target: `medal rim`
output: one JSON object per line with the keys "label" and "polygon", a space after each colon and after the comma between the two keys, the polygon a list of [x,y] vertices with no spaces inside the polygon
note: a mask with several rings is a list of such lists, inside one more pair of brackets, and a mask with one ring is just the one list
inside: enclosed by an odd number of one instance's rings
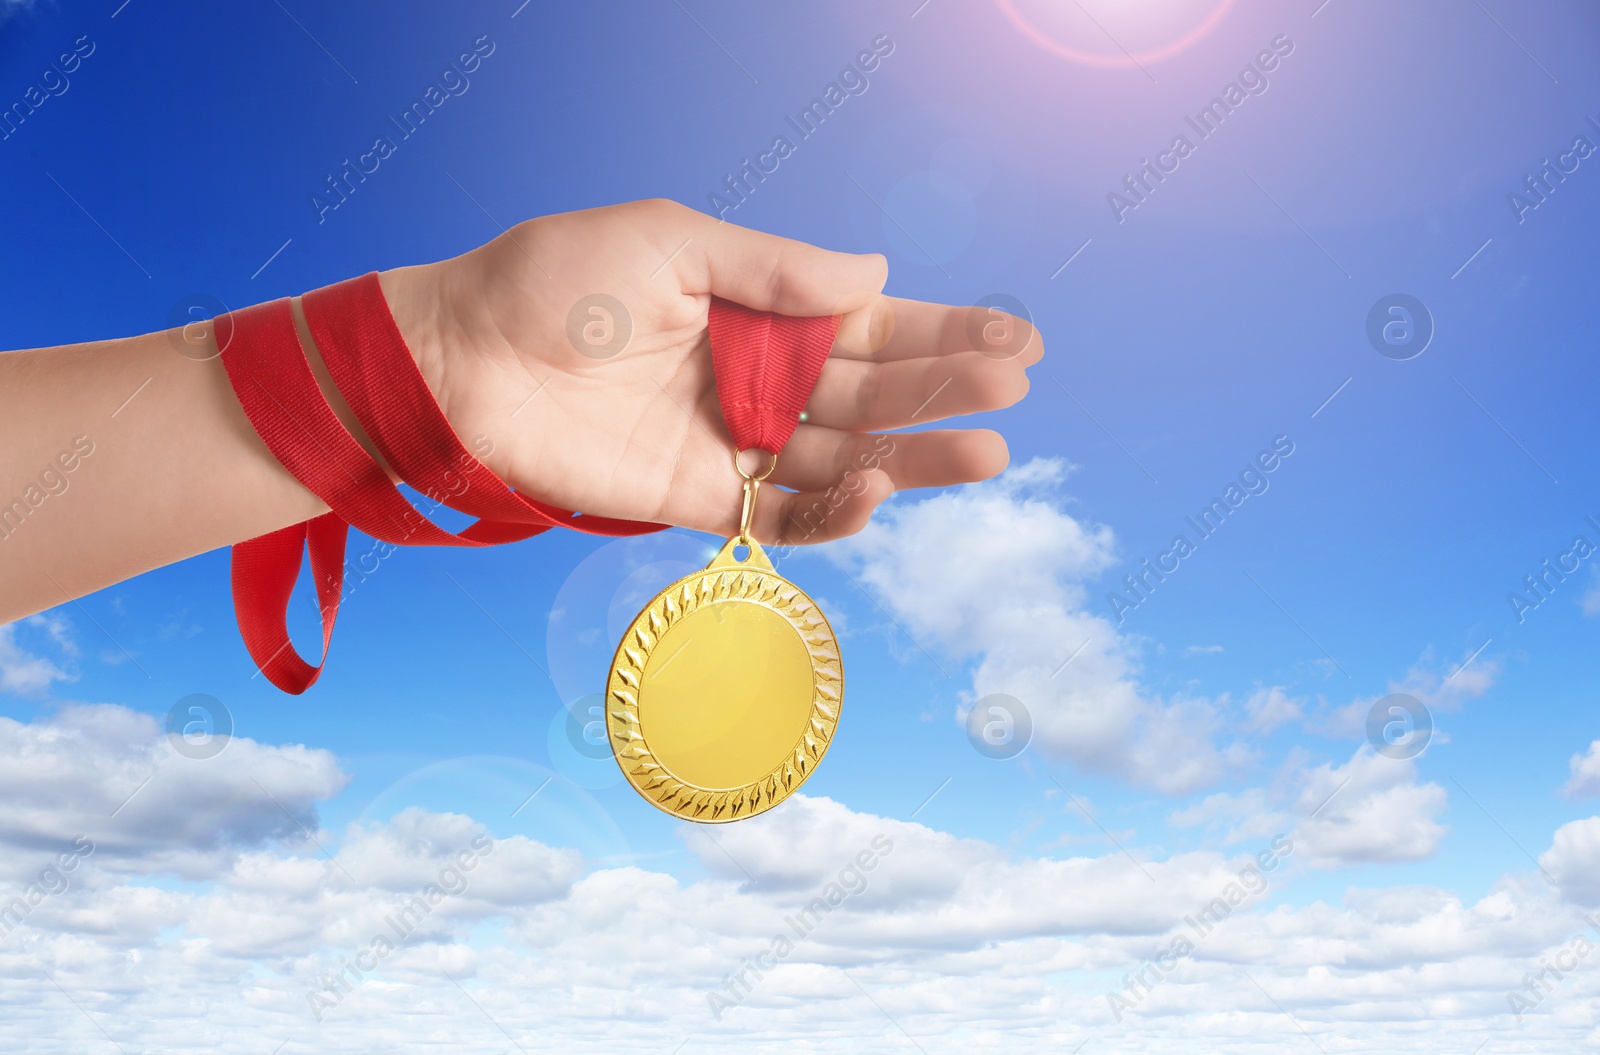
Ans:
{"label": "medal rim", "polygon": [[[805,783],[827,753],[841,717],[844,686],[842,650],[827,615],[808,593],[778,572],[756,541],[736,537],[729,539],[705,567],[682,577],[660,590],[631,621],[616,649],[606,679],[606,726],[613,756],[629,785],[651,805],[677,818],[698,823],[726,823],[755,816],[781,803]],[[651,752],[639,726],[639,690],[619,674],[619,668],[636,669],[641,677],[652,653],[676,623],[676,618],[659,631],[648,625],[658,606],[693,581],[726,574],[753,575],[775,580],[778,586],[766,600],[747,595],[729,597],[720,587],[709,603],[755,603],[780,616],[799,634],[810,661],[813,681],[807,722],[792,748],[764,775],[737,788],[705,788],[681,778]],[[837,671],[837,698],[830,701],[822,690],[832,679],[820,675],[821,661],[806,637],[825,630]],[[791,607],[801,599],[821,622],[807,631],[785,607]],[[641,777],[635,771],[645,759],[659,769],[659,773]],[[742,563],[731,555],[736,545],[748,545],[751,553]],[[773,602],[785,588],[797,595],[782,605]],[[710,606],[702,601],[677,618]],[[629,644],[641,656],[637,664],[628,656]],[[631,690],[633,701],[620,694]],[[648,645],[639,635],[649,635]]]}

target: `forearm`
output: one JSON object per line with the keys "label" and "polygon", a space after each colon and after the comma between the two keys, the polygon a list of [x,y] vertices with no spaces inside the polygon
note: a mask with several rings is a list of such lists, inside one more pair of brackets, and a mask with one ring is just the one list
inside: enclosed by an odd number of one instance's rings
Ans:
{"label": "forearm", "polygon": [[236,400],[211,336],[197,342],[192,328],[186,345],[178,330],[94,343],[0,354],[0,624],[36,612],[166,564],[308,519],[327,508],[281,467],[257,436]]}

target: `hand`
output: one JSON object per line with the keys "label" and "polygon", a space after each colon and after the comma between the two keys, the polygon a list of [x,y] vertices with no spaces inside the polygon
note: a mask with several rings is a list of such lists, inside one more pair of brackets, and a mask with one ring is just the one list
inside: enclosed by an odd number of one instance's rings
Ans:
{"label": "hand", "polygon": [[[382,274],[383,289],[425,379],[460,436],[492,441],[489,467],[521,491],[555,505],[596,515],[677,525],[727,535],[736,532],[742,496],[716,394],[706,329],[709,296],[796,316],[842,314],[842,327],[809,406],[774,475],[758,501],[754,534],[768,544],[816,542],[854,533],[895,488],[941,486],[985,479],[1004,469],[1008,452],[997,433],[981,430],[874,433],[1011,405],[1028,390],[1024,369],[1041,358],[1042,346],[1031,326],[1008,316],[883,297],[884,258],[836,253],[728,225],[669,202],[651,201],[535,219],[456,259]],[[158,567],[320,516],[328,507],[276,461],[244,415],[209,334],[198,349],[185,329],[0,355],[0,479],[14,481],[0,524],[0,624]],[[631,320],[631,338],[614,356],[567,338],[568,317],[581,299],[598,292],[618,298]]]}
{"label": "hand", "polygon": [[[492,441],[488,466],[520,491],[562,508],[731,535],[738,527],[742,491],[715,388],[707,331],[709,296],[792,316],[843,315],[839,334],[802,421],[769,481],[792,490],[762,489],[753,532],[764,543],[793,544],[838,538],[862,529],[874,508],[897,489],[954,485],[993,477],[1007,465],[1007,447],[998,433],[981,429],[925,431],[884,438],[874,433],[1012,405],[1029,389],[1025,371],[1044,351],[1038,335],[1023,320],[880,295],[887,269],[883,256],[842,254],[723,223],[670,201],[654,200],[544,217],[520,224],[484,246],[454,259],[383,273],[382,286],[424,376],[458,435]],[[620,351],[569,342],[568,316],[580,299],[598,292],[618,298],[631,319],[632,335]],[[1003,345],[984,344],[985,327],[1007,331]]]}

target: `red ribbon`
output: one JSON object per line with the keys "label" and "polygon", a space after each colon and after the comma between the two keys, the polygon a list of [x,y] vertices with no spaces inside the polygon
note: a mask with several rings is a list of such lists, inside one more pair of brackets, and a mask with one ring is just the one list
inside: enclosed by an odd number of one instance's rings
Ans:
{"label": "red ribbon", "polygon": [[[260,671],[278,688],[297,695],[313,685],[323,669],[340,603],[348,526],[391,544],[477,546],[519,541],[558,526],[600,535],[634,535],[663,529],[661,525],[573,514],[515,492],[465,448],[437,405],[397,328],[375,273],[306,294],[302,302],[307,324],[335,384],[382,456],[407,483],[442,504],[481,518],[457,534],[426,520],[394,486],[384,470],[346,429],[323,395],[298,340],[288,299],[258,305],[217,319],[218,333],[233,330],[221,358],[242,408],[271,452],[297,480],[328,504],[329,514],[233,546],[232,579],[236,615],[245,644]],[[737,448],[779,452],[792,434],[831,348],[839,323],[838,317],[794,318],[759,312],[713,298],[709,313],[715,375],[724,416]],[[290,643],[285,620],[304,551],[308,552],[321,615],[323,646],[316,666],[303,659]]]}
{"label": "red ribbon", "polygon": [[716,382],[725,421],[738,450],[758,449],[778,454],[792,435],[831,349],[841,320],[837,316],[793,317],[757,311],[714,297],[710,305],[708,324]]}

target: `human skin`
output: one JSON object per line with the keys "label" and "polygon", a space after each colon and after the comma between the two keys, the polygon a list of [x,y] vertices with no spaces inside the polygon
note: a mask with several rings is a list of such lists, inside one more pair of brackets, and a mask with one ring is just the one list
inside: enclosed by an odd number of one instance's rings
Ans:
{"label": "human skin", "polygon": [[[993,477],[1008,463],[1005,442],[989,429],[933,430],[894,435],[892,454],[882,458],[881,432],[1011,405],[1028,391],[1025,369],[1042,355],[1042,342],[1030,329],[1022,353],[1000,358],[974,346],[967,309],[883,296],[887,267],[883,256],[842,254],[727,224],[669,201],[653,200],[536,218],[457,258],[382,272],[381,286],[420,371],[457,434],[489,451],[482,461],[519,491],[565,509],[730,535],[737,531],[742,487],[716,394],[706,328],[710,296],[792,316],[842,315],[839,334],[800,424],[771,477],[757,504],[753,535],[766,544],[816,543],[855,533],[894,490],[951,485]],[[208,326],[121,339],[0,354],[0,514],[82,435],[94,444],[61,491],[0,529],[0,624],[34,613],[158,567],[315,517],[328,508],[281,467],[256,435],[233,393]],[[601,359],[580,353],[567,338],[567,317],[576,301],[598,291],[619,297],[633,319],[633,336],[619,355]],[[357,440],[374,449],[325,374],[295,300],[302,341],[330,401]],[[830,504],[823,497],[848,474],[850,499]]]}

